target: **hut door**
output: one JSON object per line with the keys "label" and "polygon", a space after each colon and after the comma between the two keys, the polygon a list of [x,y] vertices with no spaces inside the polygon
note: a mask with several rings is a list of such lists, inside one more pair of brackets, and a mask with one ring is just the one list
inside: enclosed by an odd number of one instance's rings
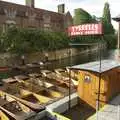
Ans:
{"label": "hut door", "polygon": [[84,96],[84,100],[88,103],[90,103],[91,99],[91,91],[92,93],[91,88],[91,76],[87,75],[85,75],[84,78],[84,88],[83,86],[84,91],[84,95],[82,96]]}

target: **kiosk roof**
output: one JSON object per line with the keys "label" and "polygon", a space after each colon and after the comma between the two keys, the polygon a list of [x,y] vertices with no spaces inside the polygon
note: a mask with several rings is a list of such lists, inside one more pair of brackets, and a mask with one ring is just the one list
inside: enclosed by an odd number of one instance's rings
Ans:
{"label": "kiosk roof", "polygon": [[120,66],[120,62],[113,60],[102,60],[101,63],[101,71],[100,68],[100,61],[96,61],[83,64],[77,65],[70,67],[70,69],[82,70],[95,72],[100,73],[102,73],[112,69]]}

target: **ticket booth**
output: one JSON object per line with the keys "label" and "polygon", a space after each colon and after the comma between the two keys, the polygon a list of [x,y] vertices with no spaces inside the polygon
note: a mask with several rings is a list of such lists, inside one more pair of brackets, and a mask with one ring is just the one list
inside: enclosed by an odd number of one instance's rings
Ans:
{"label": "ticket booth", "polygon": [[100,107],[101,107],[111,100],[111,99],[119,93],[120,93],[120,67],[119,69],[120,63],[118,61],[108,60],[102,60],[101,63],[101,70],[100,67],[99,61],[97,61],[88,63],[74,66],[71,67],[71,69],[76,70],[78,70],[78,78],[79,82],[78,87],[78,94],[81,100],[88,104],[94,108],[96,108],[96,102],[98,98],[98,93],[99,95],[99,101]]}

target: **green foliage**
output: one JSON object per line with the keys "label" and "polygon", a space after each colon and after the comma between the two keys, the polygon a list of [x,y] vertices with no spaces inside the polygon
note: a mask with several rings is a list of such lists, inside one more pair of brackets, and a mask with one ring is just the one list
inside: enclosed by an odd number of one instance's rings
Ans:
{"label": "green foliage", "polygon": [[110,35],[105,35],[103,36],[104,40],[107,44],[106,44],[108,49],[115,49],[117,44],[117,36],[112,34]]}
{"label": "green foliage", "polygon": [[114,29],[111,23],[111,16],[110,12],[109,3],[106,2],[104,6],[103,15],[102,20],[103,26],[103,30],[104,34],[114,34]]}
{"label": "green foliage", "polygon": [[80,8],[76,9],[75,10],[74,23],[74,25],[78,25],[86,23],[91,23],[93,21],[92,17],[89,13],[84,10]]}
{"label": "green foliage", "polygon": [[0,80],[3,79],[5,79],[9,77],[10,76],[8,72],[0,72]]}
{"label": "green foliage", "polygon": [[103,18],[102,16],[104,22],[106,22],[110,24],[111,24],[111,16],[109,7],[109,3],[107,1],[104,6],[103,14]]}
{"label": "green foliage", "polygon": [[116,48],[117,40],[117,36],[115,35],[103,35],[103,39],[102,36],[80,36],[76,37],[70,41],[72,42],[70,43],[82,43],[80,44],[84,43],[82,44],[87,43],[85,44],[91,43],[89,44],[94,43],[99,43],[100,42],[107,45],[106,47],[109,49],[115,49]]}
{"label": "green foliage", "polygon": [[56,49],[60,49],[63,48],[68,47],[68,43],[69,41],[67,35],[64,33],[58,33],[54,32],[42,31],[38,29],[18,29],[14,27],[12,28],[10,28],[6,31],[7,32],[2,34],[0,39],[1,41],[1,45],[3,46],[1,51],[11,52],[14,53],[21,54],[34,52],[46,50],[51,50],[51,51]]}
{"label": "green foliage", "polygon": [[[102,42],[106,44],[108,49],[112,49],[116,47],[117,41],[117,37],[114,33],[114,29],[111,23],[111,16],[109,6],[108,2],[107,4],[106,2],[104,8],[103,12],[103,16],[101,20],[103,25],[103,34],[104,32],[103,40]],[[91,23],[91,22],[95,23],[97,22],[96,20],[96,16],[92,16],[88,13],[82,9],[78,8],[80,9],[76,9],[75,11],[74,22],[75,25],[87,23]],[[94,36],[88,35],[90,36],[81,36],[75,37],[73,41],[71,42],[78,43],[97,43],[101,41],[102,40],[100,36]]]}
{"label": "green foliage", "polygon": [[99,36],[94,36],[88,35],[90,36],[79,36],[74,38],[71,42],[76,43],[84,43],[82,44],[87,43],[85,44],[92,43],[98,43],[101,39],[101,37]]}
{"label": "green foliage", "polygon": [[107,1],[104,6],[102,19],[103,29],[104,36],[104,40],[107,44],[107,48],[109,49],[113,48],[112,49],[116,47],[117,41],[117,36],[115,35],[115,31],[111,22],[111,15],[110,11],[109,4]]}

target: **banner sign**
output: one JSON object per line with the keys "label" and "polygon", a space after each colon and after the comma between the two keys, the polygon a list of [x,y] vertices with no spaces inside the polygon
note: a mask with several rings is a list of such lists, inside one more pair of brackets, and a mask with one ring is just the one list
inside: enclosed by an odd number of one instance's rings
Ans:
{"label": "banner sign", "polygon": [[68,35],[71,36],[85,35],[101,35],[102,33],[102,24],[100,23],[98,24],[85,24],[81,25],[73,26],[68,27]]}

